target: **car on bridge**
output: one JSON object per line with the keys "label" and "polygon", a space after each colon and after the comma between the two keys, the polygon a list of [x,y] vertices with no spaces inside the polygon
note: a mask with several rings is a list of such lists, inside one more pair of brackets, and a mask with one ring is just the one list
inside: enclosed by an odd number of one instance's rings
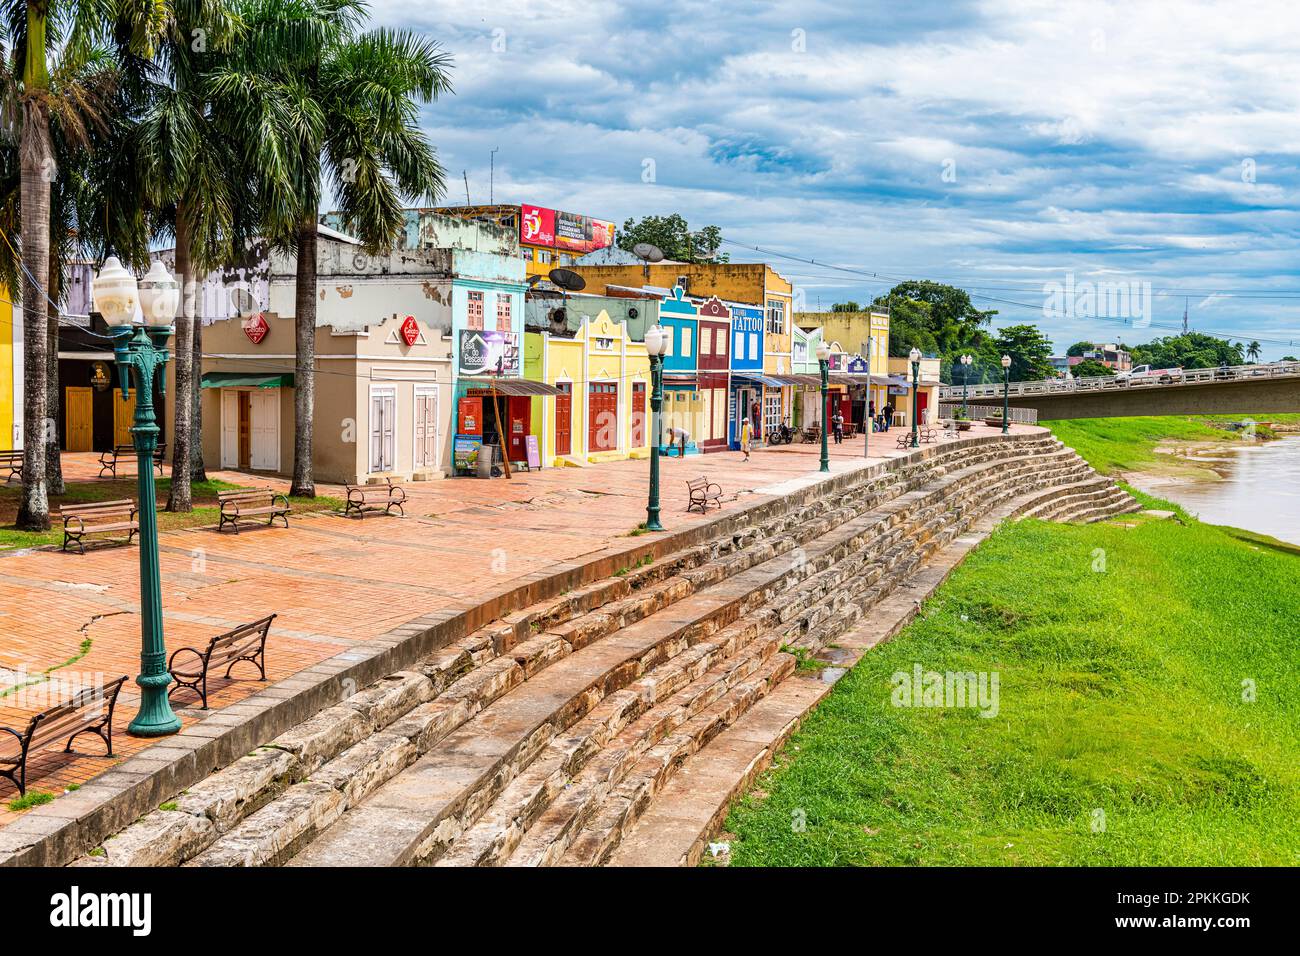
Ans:
{"label": "car on bridge", "polygon": [[1154,369],[1148,364],[1137,366],[1130,370],[1116,373],[1116,381],[1146,381],[1154,379],[1161,384],[1169,384],[1182,378],[1183,371],[1181,367]]}

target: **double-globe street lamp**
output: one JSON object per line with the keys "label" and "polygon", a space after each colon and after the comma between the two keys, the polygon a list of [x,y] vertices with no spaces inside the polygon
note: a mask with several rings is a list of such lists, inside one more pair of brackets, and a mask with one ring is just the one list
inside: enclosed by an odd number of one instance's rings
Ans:
{"label": "double-globe street lamp", "polygon": [[[135,679],[142,692],[139,711],[128,727],[128,733],[147,738],[178,732],[182,722],[170,709],[167,692],[171,679],[166,663],[161,596],[153,459],[159,432],[154,411],[155,380],[160,400],[165,394],[165,366],[170,356],[166,347],[180,300],[180,285],[158,259],[139,283],[115,257],[109,257],[92,284],[95,307],[109,325],[124,401],[133,382],[136,396],[134,426],[130,429],[137,458],[141,629],[141,672]],[[137,303],[143,318],[143,325],[134,325]]]}
{"label": "double-globe street lamp", "polygon": [[912,372],[912,381],[911,448],[919,448],[919,443],[918,423],[919,411],[918,393],[919,387],[919,371],[922,354],[919,349],[913,347],[910,351],[909,356]]}
{"label": "double-globe street lamp", "polygon": [[659,464],[661,437],[661,412],[663,399],[662,380],[663,362],[670,340],[670,331],[657,324],[646,331],[645,342],[651,366],[651,389],[652,429],[650,459],[650,479],[646,529],[650,531],[664,531],[659,519],[660,510],[659,491]]}
{"label": "double-globe street lamp", "polygon": [[830,472],[829,463],[828,440],[827,434],[829,423],[828,407],[829,397],[828,387],[829,363],[832,352],[830,346],[823,340],[816,348],[815,353],[819,363],[821,379],[821,404],[822,412],[821,435],[821,451],[820,472],[826,473]]}
{"label": "double-globe street lamp", "polygon": [[1004,370],[1004,401],[1002,423],[1002,433],[1007,434],[1009,430],[1009,372],[1012,361],[1009,355],[1004,354],[1001,358],[1001,364]]}
{"label": "double-globe street lamp", "polygon": [[963,369],[963,387],[962,416],[966,418],[970,417],[968,402],[968,384],[970,367],[974,358],[969,354],[963,354],[960,358],[960,363]]}

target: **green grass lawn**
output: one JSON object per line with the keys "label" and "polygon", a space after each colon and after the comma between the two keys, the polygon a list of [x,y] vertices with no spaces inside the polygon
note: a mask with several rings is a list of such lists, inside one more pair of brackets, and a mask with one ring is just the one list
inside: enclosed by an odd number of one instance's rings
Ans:
{"label": "green grass lawn", "polygon": [[[1248,416],[1167,416],[1071,420],[1046,420],[1041,423],[1104,474],[1132,471],[1178,471],[1189,473],[1204,471],[1207,477],[1213,477],[1211,472],[1178,461],[1171,455],[1155,453],[1155,448],[1162,444],[1185,445],[1212,442],[1234,443],[1243,440],[1236,433],[1211,426],[1208,422],[1239,421]],[[1259,421],[1290,424],[1300,423],[1300,414],[1254,416]]]}
{"label": "green grass lawn", "polygon": [[[1211,525],[1129,518],[1112,523],[1074,526],[1027,521],[1002,527],[970,556],[902,634],[868,654],[837,686],[729,819],[733,865],[1299,864],[1300,860],[1300,669],[1296,655],[1300,621],[1296,596],[1300,557],[1238,539]],[[933,671],[998,672],[999,710],[991,720],[970,709],[893,707],[891,676],[916,664]],[[1243,700],[1245,681],[1253,682],[1255,701]]]}

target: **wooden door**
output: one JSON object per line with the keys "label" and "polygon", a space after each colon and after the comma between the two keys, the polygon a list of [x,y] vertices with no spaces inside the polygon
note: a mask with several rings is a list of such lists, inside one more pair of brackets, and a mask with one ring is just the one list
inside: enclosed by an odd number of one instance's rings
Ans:
{"label": "wooden door", "polygon": [[64,400],[65,410],[65,449],[71,452],[87,452],[93,450],[93,400],[94,390],[90,387],[66,387]]}
{"label": "wooden door", "polygon": [[437,393],[431,390],[425,391],[417,390],[415,394],[415,427],[413,461],[414,468],[430,468],[435,466],[437,458]]}
{"label": "wooden door", "polygon": [[556,444],[555,455],[560,456],[571,454],[572,408],[572,383],[565,382],[555,384],[559,392],[555,398],[555,438]]}
{"label": "wooden door", "polygon": [[918,423],[923,424],[928,422],[927,414],[928,402],[928,395],[925,390],[917,389],[919,413],[918,411]]}
{"label": "wooden door", "polygon": [[617,384],[603,382],[589,383],[588,428],[588,449],[593,452],[614,450],[617,446]]}
{"label": "wooden door", "polygon": [[646,418],[646,403],[647,399],[645,382],[632,382],[631,436],[631,447],[636,448],[647,445]]}
{"label": "wooden door", "polygon": [[221,431],[220,464],[222,468],[239,468],[239,406],[238,393],[230,389],[221,389],[220,394],[221,420],[220,418]]}
{"label": "wooden door", "polygon": [[260,389],[251,393],[251,434],[250,465],[253,470],[264,470],[275,471],[279,469],[279,431],[280,389]]}
{"label": "wooden door", "polygon": [[531,398],[524,396],[511,396],[506,399],[507,405],[506,411],[508,422],[508,449],[511,461],[527,461],[527,448],[526,437],[530,434],[531,412]]}
{"label": "wooden door", "polygon": [[251,445],[251,417],[250,392],[240,390],[237,394],[238,408],[238,467],[242,470],[250,469]]}
{"label": "wooden door", "polygon": [[134,389],[130,391],[127,398],[123,401],[120,390],[114,388],[112,392],[113,398],[114,420],[114,445],[131,445],[133,441],[130,429],[134,422],[136,402],[136,396]]}
{"label": "wooden door", "polygon": [[392,470],[394,465],[395,411],[395,392],[391,389],[382,389],[371,392],[370,427],[370,472],[387,472]]}

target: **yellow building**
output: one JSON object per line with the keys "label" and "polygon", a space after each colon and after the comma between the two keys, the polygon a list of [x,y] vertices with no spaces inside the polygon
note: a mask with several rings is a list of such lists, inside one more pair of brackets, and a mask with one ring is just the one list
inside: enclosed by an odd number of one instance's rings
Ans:
{"label": "yellow building", "polygon": [[[940,360],[936,357],[923,357],[920,362],[917,395],[919,424],[935,424],[938,420],[938,389],[940,385]],[[906,385],[891,385],[890,390],[895,409],[892,425],[910,427],[912,406],[911,385],[913,377],[909,359],[905,357],[892,357],[888,360],[890,377],[898,382],[905,381]]]}
{"label": "yellow building", "polygon": [[623,324],[612,321],[603,308],[595,318],[585,318],[574,337],[554,336],[547,332],[527,332],[524,345],[524,377],[556,387],[559,394],[533,398],[532,434],[539,436],[539,453],[544,466],[575,465],[649,456],[650,366],[644,343],[631,341]]}
{"label": "yellow building", "polygon": [[[586,291],[605,295],[610,287],[639,288],[646,286],[665,288],[682,287],[686,296],[703,299],[715,297],[725,302],[761,307],[764,313],[763,367],[764,373],[785,376],[793,373],[792,339],[793,307],[793,287],[789,281],[765,263],[698,263],[663,262],[650,264],[575,265],[571,268],[587,281]],[[792,415],[793,388],[765,386],[763,390],[761,434],[766,435]]]}
{"label": "yellow building", "polygon": [[[869,387],[854,390],[857,404],[865,398],[877,412],[890,400],[888,377],[891,369],[888,353],[890,328],[889,311],[872,309],[858,312],[800,312],[795,315],[795,325],[808,333],[801,342],[797,333],[794,347],[796,372],[817,373],[816,348],[823,340],[832,348],[832,372],[858,372],[858,358],[870,354]],[[855,406],[854,421],[864,421],[863,410]]]}
{"label": "yellow building", "polygon": [[16,344],[22,333],[21,322],[17,321],[19,308],[5,287],[0,284],[0,297],[3,301],[4,314],[7,319],[0,331],[0,444],[5,450],[20,447],[20,437],[17,432],[16,424],[19,420],[15,410],[21,408],[21,373],[14,363],[20,352]]}

